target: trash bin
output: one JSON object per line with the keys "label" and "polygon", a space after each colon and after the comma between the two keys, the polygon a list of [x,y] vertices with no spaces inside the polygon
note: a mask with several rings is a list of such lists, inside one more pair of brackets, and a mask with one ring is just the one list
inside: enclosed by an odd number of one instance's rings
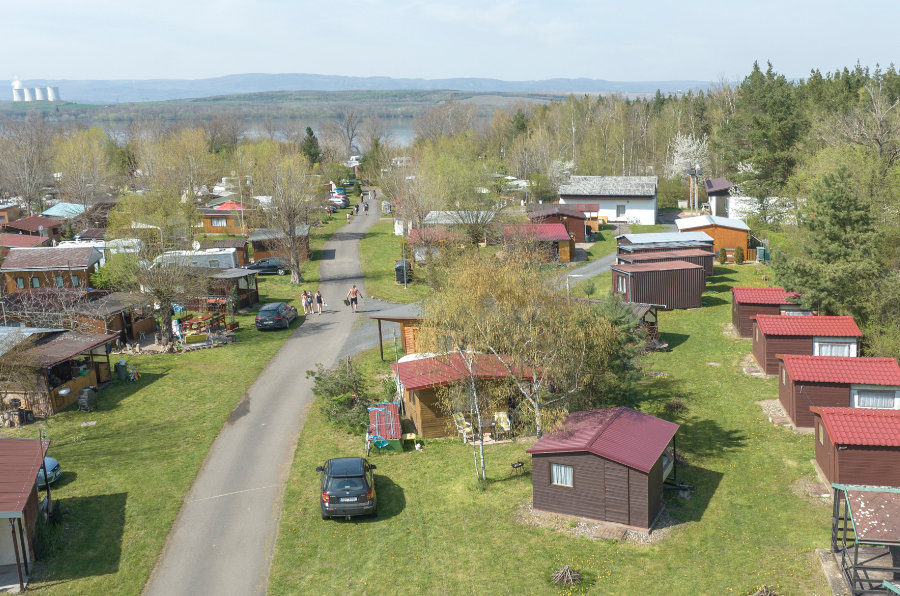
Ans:
{"label": "trash bin", "polygon": [[115,375],[119,381],[128,381],[129,379],[127,364],[124,360],[121,360],[114,365]]}
{"label": "trash bin", "polygon": [[407,283],[411,275],[410,266],[408,262],[404,260],[400,260],[395,266],[395,278],[398,283]]}

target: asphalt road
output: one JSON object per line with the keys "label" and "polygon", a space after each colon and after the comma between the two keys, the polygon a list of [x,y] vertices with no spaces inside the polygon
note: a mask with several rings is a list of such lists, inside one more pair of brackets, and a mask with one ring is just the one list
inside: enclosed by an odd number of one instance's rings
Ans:
{"label": "asphalt road", "polygon": [[283,494],[298,437],[313,399],[311,380],[305,379],[305,371],[313,368],[318,361],[329,367],[345,349],[352,332],[364,315],[354,315],[342,302],[352,283],[364,290],[359,263],[358,243],[365,231],[379,219],[376,214],[356,216],[326,243],[320,268],[322,282],[319,286],[328,306],[322,315],[311,314],[295,331],[265,369],[236,408],[213,444],[168,536],[164,550],[143,593],[150,596],[194,595],[198,594],[241,595],[264,594],[282,507]]}

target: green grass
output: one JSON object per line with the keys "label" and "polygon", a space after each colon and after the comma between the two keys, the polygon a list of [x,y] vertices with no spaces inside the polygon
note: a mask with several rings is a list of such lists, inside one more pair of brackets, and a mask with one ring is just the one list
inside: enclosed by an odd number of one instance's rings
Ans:
{"label": "green grass", "polygon": [[429,286],[415,280],[415,270],[413,270],[413,278],[406,289],[402,284],[395,283],[394,265],[401,257],[401,237],[393,234],[393,219],[383,218],[370,228],[360,242],[360,259],[367,295],[376,297],[380,300],[405,304],[415,302],[427,296],[430,291]]}
{"label": "green grass", "polygon": [[588,262],[603,256],[610,254],[616,250],[615,226],[611,225],[600,225],[601,238],[596,242],[586,251],[588,255]]}
{"label": "green grass", "polygon": [[[689,501],[667,492],[666,509],[680,522],[663,541],[650,546],[591,540],[519,523],[518,512],[531,501],[530,458],[524,453],[530,441],[486,448],[489,483],[483,491],[475,484],[471,449],[457,441],[428,441],[423,452],[371,457],[378,466],[380,516],[376,520],[319,520],[316,466],[331,456],[363,454],[363,438],[333,431],[314,406],[302,432],[289,481],[269,587],[270,594],[325,592],[376,593],[388,586],[393,593],[478,594],[501,587],[501,592],[519,594],[556,594],[548,582],[548,573],[564,564],[573,564],[596,578],[588,592],[600,594],[747,594],[768,583],[780,594],[828,593],[814,550],[829,545],[830,506],[810,503],[792,493],[792,484],[800,478],[812,478],[813,438],[771,426],[755,402],[777,396],[776,380],[745,377],[739,364],[751,345],[721,332],[730,318],[730,285],[761,285],[762,268],[751,266],[715,268],[702,309],[660,313],[660,330],[673,349],[642,358],[643,370],[668,373],[667,377],[646,377],[635,395],[620,402],[665,418],[664,405],[674,397],[683,400],[689,409],[673,419],[681,424],[676,443],[689,462],[678,478],[696,486]],[[508,465],[519,459],[527,464],[519,476]]]}
{"label": "green grass", "polygon": [[660,224],[646,225],[636,224],[632,224],[630,227],[631,233],[635,234],[644,233],[648,233],[667,232],[671,230],[667,226]]}
{"label": "green grass", "polygon": [[[142,372],[138,383],[114,382],[112,387],[98,393],[97,410],[90,413],[67,410],[37,424],[17,429],[3,429],[2,436],[34,437],[44,425],[52,442],[48,453],[59,460],[65,473],[50,490],[64,513],[62,536],[49,560],[41,562],[30,586],[48,594],[140,594],[156,561],[170,528],[212,442],[247,389],[289,336],[289,332],[259,332],[254,327],[255,310],[238,315],[237,344],[176,355],[125,357]],[[300,287],[290,285],[288,276],[260,276],[259,289],[262,302],[283,301],[299,305]],[[310,242],[313,258],[305,270],[305,286],[314,290],[319,280],[317,257],[329,235],[344,222],[335,219],[311,230]],[[94,426],[81,426],[87,420],[97,421]]]}

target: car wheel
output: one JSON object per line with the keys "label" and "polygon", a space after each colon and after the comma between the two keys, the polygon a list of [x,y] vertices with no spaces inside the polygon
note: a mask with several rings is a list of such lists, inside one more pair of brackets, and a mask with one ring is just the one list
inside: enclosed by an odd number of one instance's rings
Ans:
{"label": "car wheel", "polygon": [[286,270],[282,268],[280,268],[277,270],[277,274],[280,276],[282,276],[286,274]]}
{"label": "car wheel", "polygon": [[376,518],[378,517],[378,513],[377,509],[378,508],[374,509],[373,510],[370,515],[371,515],[372,518]]}

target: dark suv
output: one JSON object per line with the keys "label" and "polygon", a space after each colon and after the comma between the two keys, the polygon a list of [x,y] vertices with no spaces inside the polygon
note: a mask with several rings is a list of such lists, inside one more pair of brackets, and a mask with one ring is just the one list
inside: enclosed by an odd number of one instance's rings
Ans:
{"label": "dark suv", "polygon": [[257,329],[269,329],[280,328],[287,329],[293,321],[299,316],[296,307],[281,302],[266,304],[259,309],[255,321]]}
{"label": "dark suv", "polygon": [[273,274],[284,275],[290,271],[289,264],[285,261],[281,259],[273,257],[266,257],[260,259],[253,263],[246,266],[245,268],[256,271],[261,274]]}
{"label": "dark suv", "polygon": [[335,516],[344,517],[367,515],[377,516],[376,501],[373,470],[377,468],[362,458],[335,458],[316,468],[321,474],[321,488],[320,503],[322,520]]}

